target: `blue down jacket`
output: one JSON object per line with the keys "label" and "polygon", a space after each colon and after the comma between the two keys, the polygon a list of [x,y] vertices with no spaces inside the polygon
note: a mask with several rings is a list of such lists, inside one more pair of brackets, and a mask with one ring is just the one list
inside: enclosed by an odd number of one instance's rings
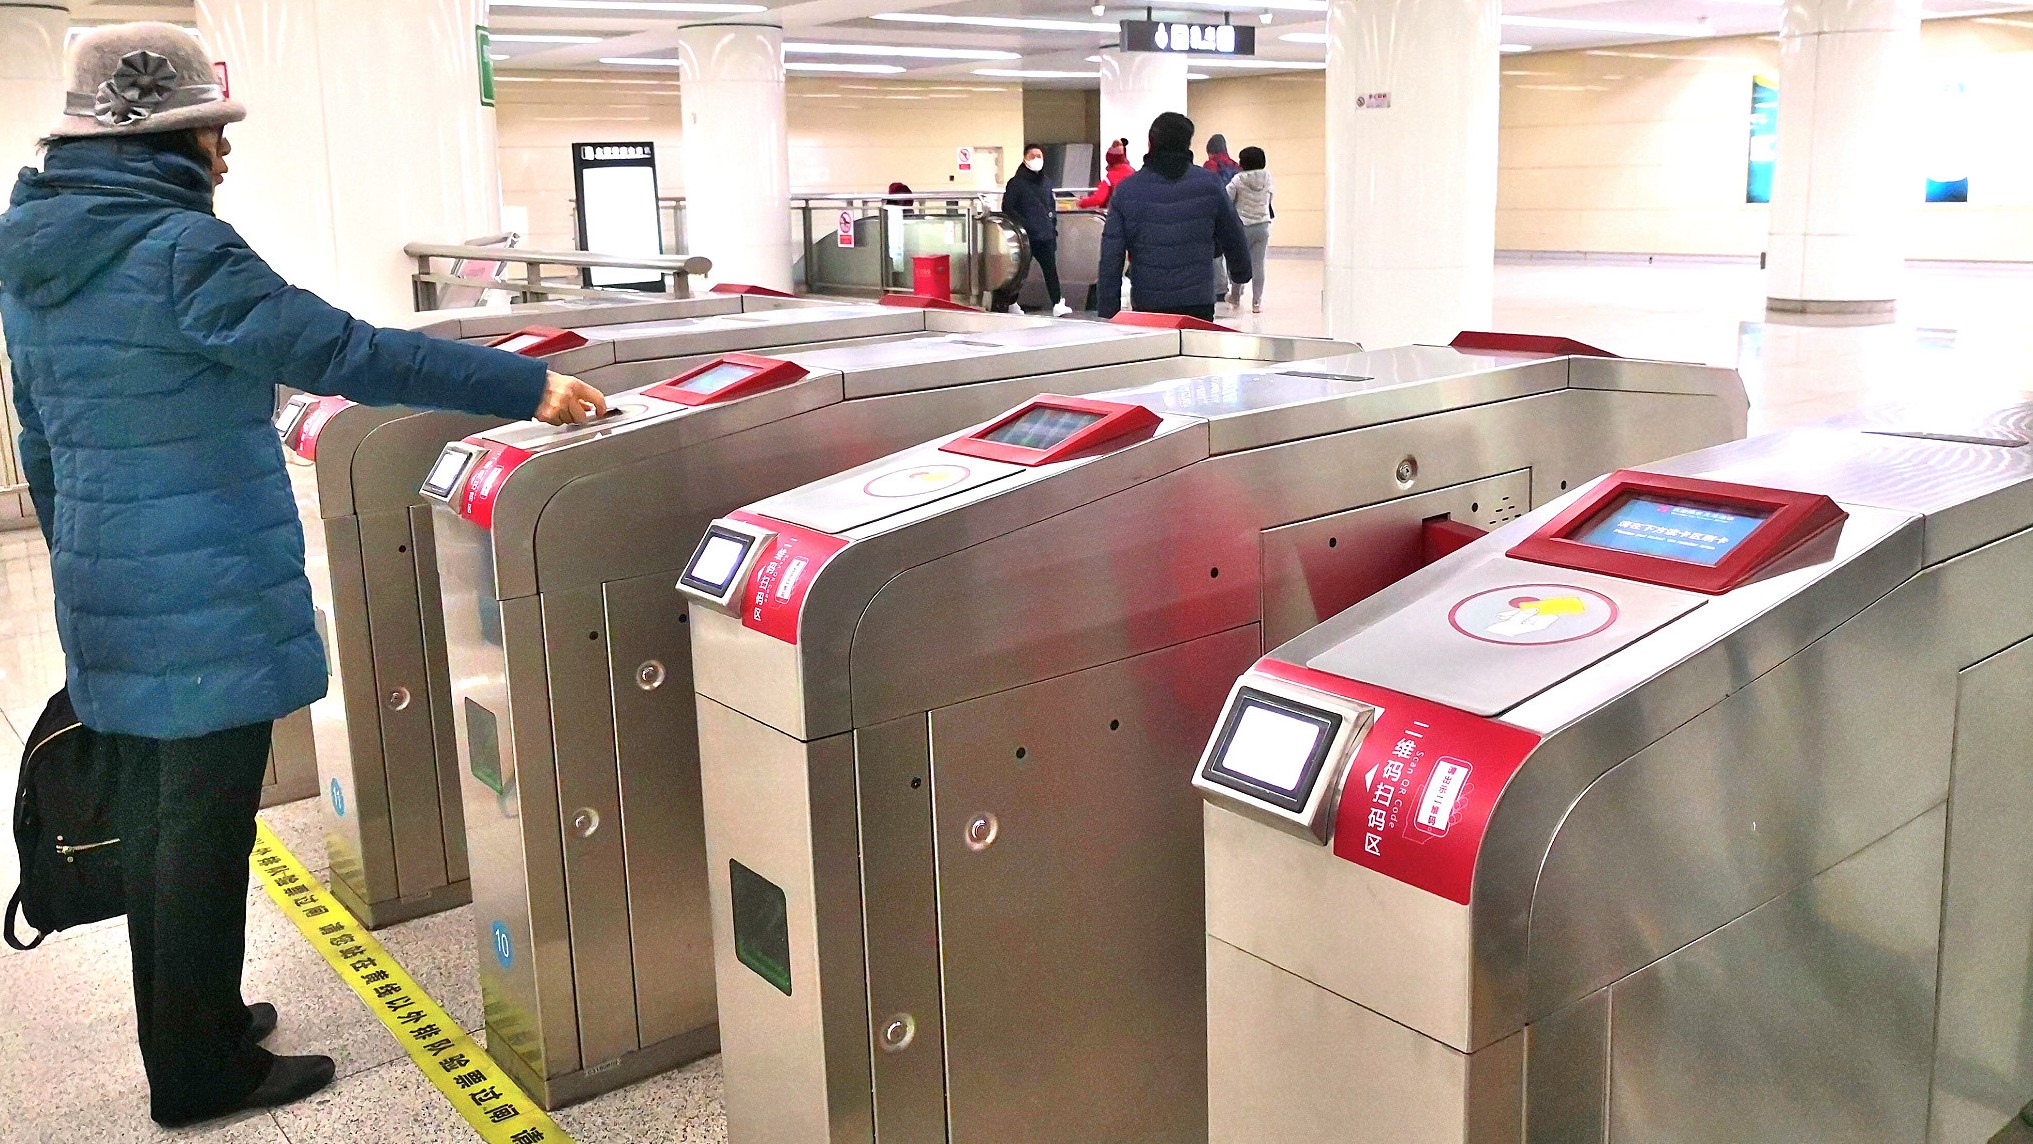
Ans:
{"label": "blue down jacket", "polygon": [[1109,201],[1098,274],[1098,314],[1107,319],[1123,309],[1120,294],[1124,259],[1128,256],[1133,305],[1140,310],[1169,310],[1211,306],[1215,301],[1214,259],[1225,258],[1231,283],[1248,283],[1252,272],[1246,234],[1220,177],[1191,163],[1191,152],[1147,154],[1143,168],[1116,187]]}
{"label": "blue down jacket", "polygon": [[0,224],[0,314],[15,375],[22,455],[52,561],[57,620],[73,703],[82,721],[94,730],[173,740],[279,718],[323,696],[327,673],[305,572],[304,538],[272,417],[275,383],[370,403],[452,408],[511,418],[529,418],[541,400],[547,371],[541,361],[367,325],[285,282],[212,212],[212,180],[196,162],[114,137],[53,147],[43,173],[25,169]]}

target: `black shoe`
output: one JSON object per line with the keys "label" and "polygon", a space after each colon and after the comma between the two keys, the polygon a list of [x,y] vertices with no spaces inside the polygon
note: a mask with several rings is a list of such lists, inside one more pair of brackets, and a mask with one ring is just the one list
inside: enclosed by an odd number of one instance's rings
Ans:
{"label": "black shoe", "polygon": [[244,1108],[270,1108],[288,1104],[312,1095],[331,1084],[335,1075],[335,1063],[332,1058],[321,1055],[277,1056],[266,1078],[243,1102]]}
{"label": "black shoe", "polygon": [[332,1058],[319,1055],[274,1057],[267,1076],[252,1092],[232,1106],[205,1114],[166,1118],[156,1117],[157,1123],[166,1128],[178,1128],[259,1109],[272,1108],[288,1104],[312,1095],[328,1086],[335,1077],[335,1065]]}
{"label": "black shoe", "polygon": [[258,1002],[246,1006],[250,1022],[249,1037],[252,1042],[257,1044],[265,1040],[276,1030],[278,1023],[278,1012],[272,1004],[264,1002]]}

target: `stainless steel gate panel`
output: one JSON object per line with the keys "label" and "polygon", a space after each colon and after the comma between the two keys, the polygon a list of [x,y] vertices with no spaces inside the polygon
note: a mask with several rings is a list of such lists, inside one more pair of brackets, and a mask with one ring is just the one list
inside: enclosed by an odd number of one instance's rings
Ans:
{"label": "stainless steel gate panel", "polygon": [[2022,641],[1960,673],[1953,761],[1948,798],[1947,884],[1941,922],[1942,962],[1929,1139],[1943,1144],[1988,1139],[2000,1124],[2010,1120],[2033,1093],[2033,1001],[2026,988],[2033,973],[2033,839],[2033,785],[2023,780],[2033,769],[2026,732],[2027,699],[2033,695],[2033,641]]}
{"label": "stainless steel gate panel", "polygon": [[1610,1017],[1611,991],[1605,988],[1527,1026],[1524,1086],[1525,1114],[1524,1144],[1607,1144],[1609,1127]]}
{"label": "stainless steel gate panel", "polygon": [[[569,949],[571,953],[578,1036],[583,1067],[594,1070],[638,1048],[634,983],[629,948],[629,913],[618,775],[613,764],[614,723],[611,693],[608,687],[604,594],[596,587],[542,594],[544,657],[550,709],[549,747],[554,759],[559,814],[563,827]],[[526,707],[512,718],[519,729],[527,720]],[[523,759],[520,770],[526,781],[531,763]],[[537,810],[525,801],[524,814]]]}
{"label": "stainless steel gate panel", "polygon": [[[440,572],[448,606],[444,611],[452,676],[460,681],[461,698],[455,711],[482,993],[491,1052],[525,1080],[572,1073],[580,1067],[569,944],[562,941],[533,941],[536,930],[564,933],[566,905],[562,831],[548,729],[549,692],[542,669],[543,627],[540,602],[533,598],[496,602],[486,534],[447,513],[437,520]],[[536,735],[509,717],[517,703],[546,726]],[[511,662],[516,665],[517,692],[510,691]]]}
{"label": "stainless steel gate panel", "polygon": [[629,910],[630,942],[634,980],[664,983],[662,988],[635,993],[640,1044],[651,1045],[696,1030],[711,1030],[716,1021],[712,980],[712,949],[697,752],[696,707],[693,699],[689,621],[682,596],[672,590],[669,576],[655,574],[605,585],[605,630],[619,776],[620,818],[628,887],[655,887],[657,909]]}
{"label": "stainless steel gate panel", "polygon": [[[336,783],[342,794],[336,803],[328,800],[324,809],[325,836],[333,889],[350,908],[399,897],[386,779],[380,755],[379,706],[370,644],[363,628],[335,622],[327,654],[338,661],[336,679],[346,709],[378,712],[373,720],[345,719],[348,750],[344,755],[320,754],[320,780],[327,789]],[[336,616],[367,616],[365,568],[360,552],[359,518],[350,514],[324,520],[329,584]]]}
{"label": "stainless steel gate panel", "polygon": [[[422,610],[411,547],[414,539],[408,510],[358,516],[364,561],[369,637],[373,662],[372,679],[381,709],[379,753],[383,768],[421,775],[435,775],[437,755],[432,697],[424,651]],[[450,900],[435,904],[437,909],[457,904],[468,897],[466,887],[450,882],[445,855],[443,825],[436,799],[395,797],[388,799],[389,828],[394,840],[398,898],[429,897],[442,890]]]}
{"label": "stainless steel gate panel", "polygon": [[[1207,942],[1208,1022],[1228,1034],[1210,1041],[1210,1144],[1307,1144],[1320,1141],[1379,1144],[1515,1144],[1523,1137],[1518,1087],[1523,1075],[1524,1032],[1468,1055],[1311,984],[1216,937]],[[1347,1048],[1332,1054],[1316,1050],[1321,1044]]]}
{"label": "stainless steel gate panel", "polygon": [[1178,763],[1204,742],[1229,681],[1261,653],[1260,629],[1250,624],[1137,657],[931,712],[941,957],[945,968],[945,1059],[954,1144],[1054,1139],[1072,1125],[1093,1144],[1182,1144],[1205,1134],[1204,917],[1197,792],[1178,780]]}
{"label": "stainless steel gate panel", "polygon": [[1423,565],[1423,522],[1439,516],[1489,531],[1519,517],[1531,507],[1531,474],[1520,470],[1264,531],[1263,536],[1263,610],[1266,646],[1277,646],[1418,570]]}
{"label": "stainless steel gate panel", "polygon": [[[608,299],[569,299],[495,307],[476,307],[420,312],[403,326],[421,333],[452,340],[497,340],[531,326],[550,325],[578,329],[607,325],[741,312],[764,300],[761,296],[710,295],[695,298],[646,300],[637,302]],[[772,299],[778,303],[803,304],[802,300]]]}
{"label": "stainless steel gate panel", "polygon": [[[866,1002],[852,736],[802,742],[708,699],[698,699],[700,741],[711,753],[743,759],[743,767],[705,770],[702,789],[706,815],[727,829],[708,838],[714,948],[731,1144],[772,1144],[790,1140],[847,1143],[872,1137],[869,1019]],[[742,865],[783,895],[785,989],[745,963],[735,947],[730,880],[736,853]],[[804,829],[783,831],[784,821],[798,822]]]}
{"label": "stainless steel gate panel", "polygon": [[[1558,391],[1218,456],[1173,479],[1185,487],[1125,488],[1085,516],[1043,519],[1022,531],[999,535],[970,520],[963,526],[982,540],[954,554],[899,571],[855,618],[851,680],[855,720],[886,720],[920,703],[935,706],[1016,685],[1033,673],[1064,673],[1255,619],[1263,598],[1258,581],[1259,529],[1389,500],[1429,487],[1449,487],[1531,467],[1534,495],[1551,500],[1570,481],[1578,482],[1637,458],[1726,435],[1720,416],[1703,416],[1691,396]],[[955,521],[1029,490],[1001,482],[940,503]],[[924,658],[918,650],[943,638],[955,617],[964,617],[976,642],[946,650],[947,659]],[[791,497],[758,503],[757,512],[806,524]],[[1412,483],[1397,480],[1404,458],[1415,463]],[[1148,446],[1100,460],[1126,463]],[[1052,574],[1039,575],[1039,560],[1054,561]],[[1062,496],[1066,481],[1039,486]],[[815,607],[814,626],[832,618]]]}
{"label": "stainless steel gate panel", "polygon": [[308,706],[276,721],[273,732],[269,766],[261,792],[260,804],[266,808],[316,796],[319,788],[318,756],[310,711]]}
{"label": "stainless steel gate panel", "polygon": [[1250,951],[1329,991],[1351,999],[1462,1053],[1475,1043],[1469,1028],[1474,1001],[1471,966],[1472,934],[1468,911],[1442,898],[1393,881],[1374,888],[1353,864],[1320,862],[1318,846],[1287,835],[1265,838],[1260,827],[1227,809],[1210,806],[1203,821],[1206,862],[1207,936]]}
{"label": "stainless steel gate panel", "polygon": [[1748,1141],[1866,1144],[1926,1140],[1934,1019],[1944,831],[1944,811],[1938,806],[1806,883],[1625,980],[1611,990],[1610,1139],[1648,1144],[1743,1144]]}
{"label": "stainless steel gate panel", "polygon": [[[421,612],[426,678],[430,693],[434,755],[433,771],[438,784],[438,812],[448,883],[452,885],[467,883],[469,875],[454,711],[446,648],[446,636],[432,510],[428,505],[412,505],[408,511],[412,532],[412,557]],[[463,892],[470,901],[470,885]]]}
{"label": "stainless steel gate panel", "polygon": [[[1542,862],[1531,909],[1528,1013],[1537,1016],[1610,983],[1787,891],[1941,802],[1947,796],[1956,681],[1951,673],[1901,671],[1901,665],[1941,660],[1935,635],[1942,618],[1927,590],[1862,615],[1600,777],[1568,810]],[[1800,714],[1837,695],[1856,707],[1845,719],[1802,719]],[[1615,896],[1600,893],[1606,877],[1619,888]]]}
{"label": "stainless steel gate panel", "polygon": [[854,736],[860,828],[862,898],[872,1065],[874,1128],[880,1138],[918,1144],[944,1144],[947,1140],[946,1018],[942,1008],[939,896],[933,828],[934,772],[927,721],[922,715],[861,729]]}

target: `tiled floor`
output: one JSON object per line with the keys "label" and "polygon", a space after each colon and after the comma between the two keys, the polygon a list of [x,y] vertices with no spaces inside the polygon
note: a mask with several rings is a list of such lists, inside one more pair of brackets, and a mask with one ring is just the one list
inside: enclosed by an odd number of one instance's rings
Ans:
{"label": "tiled floor", "polygon": [[[341,1078],[331,1090],[295,1107],[171,1135],[149,1124],[128,996],[125,929],[116,921],[60,935],[34,954],[0,953],[0,1140],[104,1144],[175,1137],[217,1144],[418,1144],[475,1139],[373,1020],[258,890],[252,890],[247,991],[277,1004],[283,1020],[273,1046],[285,1051],[324,1051],[338,1058]],[[1908,299],[1897,322],[1865,327],[1765,322],[1760,275],[1753,266],[1702,264],[1512,262],[1498,266],[1497,328],[1567,335],[1623,353],[1738,365],[1752,394],[1754,428],[1783,425],[1885,400],[1937,401],[2033,388],[2033,269],[1921,268],[1910,274]],[[62,674],[51,614],[48,561],[33,532],[0,535],[0,792],[12,791],[23,736]],[[558,1120],[583,1144],[724,1140],[718,1061],[709,1060],[559,1113]],[[446,1009],[469,1027],[480,1024],[469,908],[391,928],[381,938]],[[1270,266],[1268,312],[1239,323],[1272,333],[1320,333],[1318,261],[1279,258]],[[324,865],[318,803],[306,802],[265,812],[268,820],[307,865]],[[329,702],[320,712],[320,750],[342,747]],[[12,848],[0,845],[0,891],[14,883]],[[2033,1144],[2033,1133],[2010,1129],[1997,1144]]]}

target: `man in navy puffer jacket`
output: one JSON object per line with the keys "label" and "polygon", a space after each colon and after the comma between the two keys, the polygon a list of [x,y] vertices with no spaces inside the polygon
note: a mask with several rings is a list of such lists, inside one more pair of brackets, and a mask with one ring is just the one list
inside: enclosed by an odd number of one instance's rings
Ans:
{"label": "man in navy puffer jacket", "polygon": [[1195,125],[1184,115],[1167,111],[1152,122],[1144,168],[1121,183],[1110,197],[1102,244],[1098,286],[1100,317],[1111,318],[1123,308],[1120,296],[1125,254],[1129,263],[1133,308],[1141,311],[1179,314],[1212,320],[1216,288],[1214,259],[1225,258],[1231,283],[1249,283],[1251,270],[1246,233],[1219,177],[1193,164],[1191,145]]}
{"label": "man in navy puffer jacket", "polygon": [[509,418],[583,421],[605,407],[596,390],[528,358],[367,325],[283,281],[212,210],[214,188],[226,172],[224,127],[246,113],[215,84],[208,52],[172,24],[95,28],[72,46],[67,111],[49,141],[44,171],[25,170],[0,223],[0,314],[16,379],[22,458],[51,558],[57,620],[74,708],[119,763],[118,822],[139,1031],[155,1120],[171,1126],[299,1098],[331,1081],[329,1057],[271,1055],[257,1045],[277,1020],[272,1006],[244,1004],[240,991],[250,850],[272,722],[322,696],[327,674],[305,573],[304,538],[272,418],[275,384],[372,403],[449,408]]}

